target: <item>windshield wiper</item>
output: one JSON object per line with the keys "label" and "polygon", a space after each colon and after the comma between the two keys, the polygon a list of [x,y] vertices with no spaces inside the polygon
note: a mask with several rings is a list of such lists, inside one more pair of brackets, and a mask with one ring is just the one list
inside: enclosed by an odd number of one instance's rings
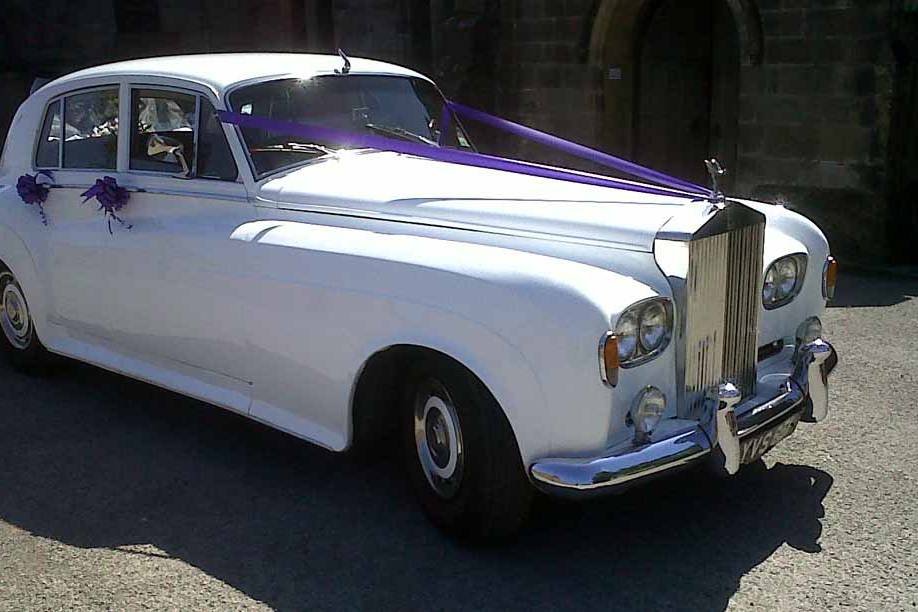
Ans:
{"label": "windshield wiper", "polygon": [[438,146],[438,143],[422,135],[414,133],[399,127],[390,126],[386,126],[370,123],[366,123],[365,128],[379,133],[414,142],[418,142],[430,145]]}
{"label": "windshield wiper", "polygon": [[305,153],[310,152],[317,152],[332,156],[336,156],[338,151],[316,143],[300,143],[281,143],[272,145],[268,145],[254,149],[255,152],[267,152],[272,151]]}

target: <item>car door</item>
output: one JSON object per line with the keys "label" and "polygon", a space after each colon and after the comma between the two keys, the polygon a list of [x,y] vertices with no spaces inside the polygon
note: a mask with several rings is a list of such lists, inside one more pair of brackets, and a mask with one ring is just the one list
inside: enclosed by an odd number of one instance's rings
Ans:
{"label": "car door", "polygon": [[241,411],[248,410],[249,386],[245,372],[244,277],[245,243],[230,239],[236,228],[255,218],[226,139],[211,102],[197,92],[156,85],[126,85],[122,87],[121,125],[129,129],[119,138],[122,149],[116,178],[130,193],[129,201],[118,213],[119,221],[105,218],[93,201],[82,208],[80,220],[57,232],[53,249],[56,265],[55,282],[63,302],[79,294],[78,306],[61,304],[62,318],[72,327],[104,339],[117,352],[184,377],[192,376],[209,386],[200,394]]}
{"label": "car door", "polygon": [[86,334],[106,338],[111,304],[106,297],[107,283],[101,270],[105,265],[105,250],[112,242],[104,240],[109,234],[99,231],[101,218],[93,204],[82,204],[82,195],[99,177],[117,174],[117,164],[120,87],[117,82],[93,87],[80,89],[51,101],[48,105],[35,157],[35,165],[54,180],[45,206],[48,222],[47,232],[50,261],[46,267],[52,300],[50,321],[78,334]]}
{"label": "car door", "polygon": [[223,131],[210,102],[190,92],[159,87],[132,86],[127,183],[136,188],[124,217],[131,230],[117,227],[121,276],[109,289],[119,308],[109,324],[114,341],[128,351],[187,364],[246,385],[243,356],[246,340],[244,312],[246,244],[230,239],[235,229],[255,218],[255,211],[241,182]]}

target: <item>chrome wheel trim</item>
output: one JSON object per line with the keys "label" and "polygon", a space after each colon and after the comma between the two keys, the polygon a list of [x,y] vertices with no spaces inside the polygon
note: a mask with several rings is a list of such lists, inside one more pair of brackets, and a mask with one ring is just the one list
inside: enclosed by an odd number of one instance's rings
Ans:
{"label": "chrome wheel trim", "polygon": [[448,499],[457,493],[461,482],[464,464],[462,432],[456,410],[449,394],[443,385],[436,381],[430,380],[419,388],[415,395],[413,415],[414,419],[414,433],[418,460],[429,483],[435,492],[440,496]]}
{"label": "chrome wheel trim", "polygon": [[0,277],[0,318],[0,325],[5,336],[12,346],[18,349],[25,349],[30,345],[32,337],[32,325],[26,301],[19,287],[11,273],[5,271]]}

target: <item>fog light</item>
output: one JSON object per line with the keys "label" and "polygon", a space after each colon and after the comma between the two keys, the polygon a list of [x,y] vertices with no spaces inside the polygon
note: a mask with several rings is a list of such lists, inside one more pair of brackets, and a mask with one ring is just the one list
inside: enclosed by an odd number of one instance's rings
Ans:
{"label": "fog light", "polygon": [[799,325],[796,332],[796,338],[798,345],[805,344],[822,337],[822,327],[820,319],[817,317],[810,317]]}
{"label": "fog light", "polygon": [[665,396],[657,387],[648,386],[641,391],[635,399],[631,412],[631,419],[634,425],[636,440],[646,440],[663,417],[666,406]]}

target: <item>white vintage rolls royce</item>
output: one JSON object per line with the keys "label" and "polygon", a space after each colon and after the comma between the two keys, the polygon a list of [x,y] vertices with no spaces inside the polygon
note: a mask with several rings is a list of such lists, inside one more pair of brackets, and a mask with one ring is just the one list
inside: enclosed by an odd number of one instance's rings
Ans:
{"label": "white vintage rolls royce", "polygon": [[448,532],[492,538],[519,530],[536,491],[575,498],[606,494],[696,464],[725,476],[758,459],[803,422],[819,422],[828,414],[827,379],[838,358],[822,334],[820,317],[835,288],[836,266],[823,233],[806,218],[778,206],[521,163],[515,165],[478,153],[461,120],[430,79],[408,69],[367,59],[295,54],[218,54],[135,60],[82,70],[43,85],[22,104],[12,122],[0,164],[0,342],[15,366],[39,369],[53,352],[213,403],[337,452],[372,443],[397,443],[404,447],[408,476],[428,517]]}

